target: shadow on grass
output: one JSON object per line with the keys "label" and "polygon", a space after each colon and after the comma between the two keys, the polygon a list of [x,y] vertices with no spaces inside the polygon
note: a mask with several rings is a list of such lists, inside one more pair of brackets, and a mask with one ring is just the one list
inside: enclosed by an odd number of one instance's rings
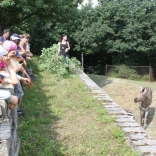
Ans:
{"label": "shadow on grass", "polygon": [[88,74],[88,75],[90,78],[91,79],[100,87],[102,88],[103,87],[107,85],[108,84],[112,83],[112,80],[109,80],[107,76],[100,75]]}
{"label": "shadow on grass", "polygon": [[[24,86],[24,92],[25,94],[23,98],[23,104],[21,105],[21,109],[25,111],[25,116],[20,116],[18,119],[18,135],[20,139],[20,149],[19,156],[64,156],[64,149],[66,148],[62,143],[57,140],[58,136],[58,134],[56,131],[59,127],[56,126],[57,121],[61,119],[60,118],[55,111],[56,110],[53,110],[51,102],[57,96],[53,95],[47,96],[46,94],[47,90],[43,88],[44,84],[40,78],[38,81],[34,81],[34,86],[32,90],[31,90],[26,86]],[[39,71],[38,74],[39,78],[40,76]],[[56,84],[52,84],[50,85],[54,85]]]}
{"label": "shadow on grass", "polygon": [[148,127],[153,120],[154,119],[155,111],[155,107],[149,107],[149,112],[147,120],[148,118],[147,123],[146,129]]}

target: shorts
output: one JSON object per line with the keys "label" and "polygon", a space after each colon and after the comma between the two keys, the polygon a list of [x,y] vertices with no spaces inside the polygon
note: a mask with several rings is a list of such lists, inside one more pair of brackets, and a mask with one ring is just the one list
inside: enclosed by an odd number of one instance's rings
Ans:
{"label": "shorts", "polygon": [[0,100],[5,100],[9,103],[13,102],[13,98],[11,93],[9,91],[1,89],[0,92]]}
{"label": "shorts", "polygon": [[19,98],[24,95],[24,93],[21,86],[20,82],[17,83],[19,84],[16,84],[14,89],[15,91],[16,96]]}

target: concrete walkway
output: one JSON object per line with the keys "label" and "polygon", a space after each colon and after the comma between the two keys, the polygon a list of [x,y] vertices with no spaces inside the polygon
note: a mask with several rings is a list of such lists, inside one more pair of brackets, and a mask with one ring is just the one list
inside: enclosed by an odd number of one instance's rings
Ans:
{"label": "concrete walkway", "polygon": [[116,124],[121,127],[125,134],[125,137],[127,141],[133,150],[138,151],[142,153],[142,156],[156,156],[156,140],[152,139],[142,127],[134,120],[133,116],[129,116],[127,112],[123,109],[111,99],[107,93],[102,89],[93,81],[85,74],[82,70],[78,69],[77,72],[79,76],[91,91],[93,95],[93,97],[100,101],[104,109],[106,109],[108,113],[116,118]]}

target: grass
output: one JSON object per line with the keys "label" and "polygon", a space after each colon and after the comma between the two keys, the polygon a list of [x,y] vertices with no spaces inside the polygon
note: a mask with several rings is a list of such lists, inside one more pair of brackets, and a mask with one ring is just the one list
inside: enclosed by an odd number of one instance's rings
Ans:
{"label": "grass", "polygon": [[126,144],[122,130],[115,126],[113,118],[107,114],[107,112],[102,108],[100,103],[93,98],[91,92],[84,84],[76,74],[74,77],[68,77],[59,81],[55,81],[53,74],[44,71],[39,73],[38,73],[40,78],[39,81],[34,82],[35,85],[31,91],[25,85],[24,91],[25,93],[23,101],[22,108],[25,111],[26,115],[25,117],[19,117],[18,134],[20,138],[20,156],[109,156],[137,156],[137,154],[133,152],[127,144]]}

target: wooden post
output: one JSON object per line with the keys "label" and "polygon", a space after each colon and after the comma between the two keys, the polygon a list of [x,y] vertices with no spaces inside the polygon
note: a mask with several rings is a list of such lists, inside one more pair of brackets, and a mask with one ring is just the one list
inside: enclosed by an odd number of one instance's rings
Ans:
{"label": "wooden post", "polygon": [[83,51],[81,54],[81,57],[82,69],[84,72],[84,68],[83,57]]}
{"label": "wooden post", "polygon": [[105,66],[105,76],[107,76],[107,63]]}
{"label": "wooden post", "polygon": [[153,78],[151,77],[153,77],[153,73],[151,65],[151,64],[150,62],[149,69],[149,82],[151,82]]}

